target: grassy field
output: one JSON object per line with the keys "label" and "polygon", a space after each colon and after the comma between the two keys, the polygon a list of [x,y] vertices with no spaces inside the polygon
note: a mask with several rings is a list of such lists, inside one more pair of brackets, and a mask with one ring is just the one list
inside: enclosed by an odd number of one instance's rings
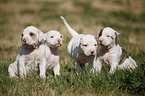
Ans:
{"label": "grassy field", "polygon": [[[6,96],[10,95],[21,96],[57,96],[55,95],[70,96],[74,95],[81,96],[145,96],[145,32],[145,0],[0,0],[0,96]],[[74,66],[66,50],[68,42],[71,38],[71,36],[66,29],[60,17],[61,15],[64,16],[72,28],[76,30],[79,33],[88,34],[92,34],[96,36],[101,28],[107,27],[111,27],[117,31],[121,34],[119,44],[134,58],[137,63],[139,67],[135,69],[132,73],[127,71],[120,70],[116,71],[114,75],[108,75],[108,69],[105,65],[99,75],[93,74],[89,74],[87,69],[84,71],[80,72],[77,77],[74,71]],[[63,35],[64,39],[64,44],[59,49],[60,56],[61,74],[57,79],[51,74],[47,73],[47,77],[45,80],[38,77],[38,75],[30,77],[28,77],[25,79],[17,78],[19,79],[13,79],[9,78],[7,70],[10,63],[14,62],[19,52],[21,45],[20,39],[20,35],[25,27],[30,25],[32,25],[43,31],[44,33],[52,29],[57,30]]]}

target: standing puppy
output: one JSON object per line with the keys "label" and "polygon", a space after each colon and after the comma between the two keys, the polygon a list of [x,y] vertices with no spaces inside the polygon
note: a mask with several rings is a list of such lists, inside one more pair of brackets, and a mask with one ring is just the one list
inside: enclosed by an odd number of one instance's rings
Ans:
{"label": "standing puppy", "polygon": [[60,75],[60,71],[59,73],[60,70],[59,57],[58,47],[62,46],[63,42],[62,43],[63,39],[62,36],[58,31],[52,30],[50,31],[45,34],[46,38],[45,46],[46,54],[46,68],[48,69],[49,67],[49,70],[53,68],[54,74],[56,78],[56,75]]}
{"label": "standing puppy", "polygon": [[130,57],[126,51],[121,48],[117,42],[117,38],[118,38],[120,34],[111,28],[109,27],[105,27],[107,28],[102,29],[99,34],[98,37],[99,43],[98,56],[96,66],[98,72],[99,70],[99,73],[102,67],[102,62],[106,63],[106,64],[110,65],[110,69],[109,73],[114,73],[117,67],[119,68],[117,69],[131,69],[129,68],[135,69],[133,68],[137,67],[136,62]]}
{"label": "standing puppy", "polygon": [[61,18],[63,21],[66,27],[72,36],[73,36],[68,45],[67,49],[69,54],[72,59],[73,62],[75,66],[75,70],[77,74],[80,69],[85,67],[85,63],[89,63],[90,72],[92,70],[94,72],[93,68],[95,67],[96,53],[97,46],[97,42],[95,38],[95,36],[91,35],[87,35],[79,34],[71,28],[63,17],[61,15]]}
{"label": "standing puppy", "polygon": [[28,74],[35,73],[38,71],[38,65],[39,63],[40,73],[40,77],[45,78],[46,61],[45,56],[44,46],[41,42],[41,41],[43,38],[43,33],[35,27],[34,26],[30,26],[26,28],[25,28],[20,38],[21,38],[22,47],[21,47],[19,55],[17,57],[15,62],[9,65],[8,70],[10,78],[11,77],[16,77],[21,76],[19,77],[24,77]]}

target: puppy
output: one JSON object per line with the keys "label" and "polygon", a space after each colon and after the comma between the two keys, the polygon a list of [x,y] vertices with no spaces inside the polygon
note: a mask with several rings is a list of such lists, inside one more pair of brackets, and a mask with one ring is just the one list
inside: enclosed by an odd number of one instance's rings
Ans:
{"label": "puppy", "polygon": [[9,65],[8,70],[10,78],[11,77],[26,77],[28,73],[29,74],[34,73],[34,74],[37,73],[38,69],[38,65],[39,63],[40,73],[40,77],[45,78],[46,64],[45,53],[44,48],[44,44],[41,43],[42,38],[43,40],[43,36],[44,34],[39,30],[35,27],[33,26],[28,26],[28,27],[24,29],[23,33],[22,33],[20,38],[21,38],[22,47],[21,47],[19,55],[17,57],[15,62]]}
{"label": "puppy", "polygon": [[75,66],[75,70],[78,75],[79,70],[84,69],[85,67],[85,63],[89,63],[89,67],[90,71],[91,71],[95,72],[94,71],[96,56],[96,50],[98,45],[97,44],[97,40],[96,42],[95,36],[91,35],[87,35],[79,34],[71,28],[63,17],[61,15],[61,18],[63,21],[66,27],[72,36],[73,36],[68,45],[67,49],[69,54],[72,59],[72,63],[73,62]]}
{"label": "puppy", "polygon": [[133,68],[137,67],[136,62],[130,57],[126,51],[121,48],[117,42],[117,40],[120,34],[111,28],[107,27],[103,29],[99,32],[98,39],[99,46],[98,51],[98,56],[96,64],[96,68],[97,68],[96,70],[100,72],[100,71],[102,67],[102,62],[106,63],[106,64],[110,65],[110,69],[109,73],[114,73],[117,67],[119,68],[117,69],[131,69],[129,68],[135,69]]}
{"label": "puppy", "polygon": [[46,38],[45,46],[46,54],[46,69],[50,69],[49,70],[53,68],[53,71],[56,78],[56,75],[60,75],[60,71],[59,73],[60,70],[59,57],[58,47],[62,46],[63,42],[63,40],[62,36],[58,31],[52,30],[50,31],[49,31],[45,34]]}

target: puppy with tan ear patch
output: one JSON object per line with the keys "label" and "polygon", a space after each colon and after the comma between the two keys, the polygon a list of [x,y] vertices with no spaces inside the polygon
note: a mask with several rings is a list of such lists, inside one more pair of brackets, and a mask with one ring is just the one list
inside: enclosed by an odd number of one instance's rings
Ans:
{"label": "puppy with tan ear patch", "polygon": [[47,69],[51,70],[52,68],[55,76],[56,78],[56,75],[60,75],[60,71],[59,73],[60,69],[59,58],[58,46],[59,47],[63,45],[63,40],[62,36],[58,31],[53,30],[49,31],[45,34],[46,38],[45,44],[46,58],[46,69]]}
{"label": "puppy with tan ear patch", "polygon": [[21,47],[19,55],[17,57],[15,62],[9,65],[8,70],[10,78],[11,77],[26,77],[27,75],[28,74],[37,73],[38,69],[38,65],[39,65],[40,71],[40,76],[41,78],[45,78],[46,65],[45,54],[44,48],[44,44],[42,44],[41,40],[43,39],[44,35],[40,30],[33,26],[28,26],[28,27],[24,29],[23,33],[22,33],[20,38],[21,38],[22,47]]}
{"label": "puppy with tan ear patch", "polygon": [[98,52],[98,56],[96,64],[96,69],[99,73],[101,71],[102,65],[103,62],[109,65],[110,65],[110,69],[109,73],[114,73],[116,70],[116,68],[121,69],[135,69],[136,66],[137,68],[136,62],[130,57],[126,51],[121,48],[117,42],[117,40],[120,34],[111,28],[109,27],[107,27],[103,29],[99,32],[98,39],[99,47]]}
{"label": "puppy with tan ear patch", "polygon": [[80,70],[85,68],[85,63],[89,63],[90,72],[91,71],[95,72],[94,71],[95,65],[96,56],[96,52],[97,46],[98,48],[97,42],[95,38],[95,36],[91,35],[78,34],[77,32],[70,27],[64,18],[64,17],[61,16],[62,21],[63,19],[64,24],[68,30],[71,35],[73,36],[68,45],[67,49],[69,54],[72,59],[73,62],[75,66],[75,70],[77,74],[78,74],[78,73]]}

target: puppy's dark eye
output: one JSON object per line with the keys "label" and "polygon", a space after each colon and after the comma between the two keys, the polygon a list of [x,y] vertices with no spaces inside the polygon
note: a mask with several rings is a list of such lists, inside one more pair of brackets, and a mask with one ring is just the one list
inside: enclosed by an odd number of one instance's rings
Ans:
{"label": "puppy's dark eye", "polygon": [[97,44],[94,45],[97,46]]}
{"label": "puppy's dark eye", "polygon": [[108,34],[107,37],[110,37]]}
{"label": "puppy's dark eye", "polygon": [[20,35],[23,37],[23,34]]}
{"label": "puppy's dark eye", "polygon": [[62,38],[62,36],[59,37]]}
{"label": "puppy's dark eye", "polygon": [[35,35],[35,34],[31,32],[30,35],[31,36]]}
{"label": "puppy's dark eye", "polygon": [[52,39],[54,36],[51,36]]}
{"label": "puppy's dark eye", "polygon": [[89,45],[85,44],[82,44],[82,46],[86,46],[85,47]]}

